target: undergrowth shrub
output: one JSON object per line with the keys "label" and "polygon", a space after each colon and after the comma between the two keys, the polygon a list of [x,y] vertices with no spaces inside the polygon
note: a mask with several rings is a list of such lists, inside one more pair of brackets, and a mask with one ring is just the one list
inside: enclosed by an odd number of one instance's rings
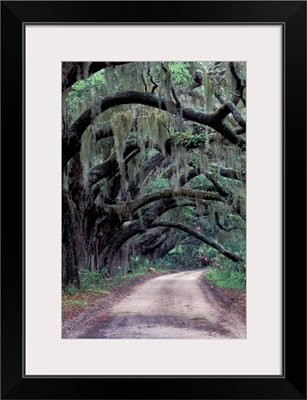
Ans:
{"label": "undergrowth shrub", "polygon": [[238,270],[238,263],[235,263],[228,259],[222,256],[219,256],[214,260],[212,269],[206,272],[206,276],[209,280],[214,281],[215,284],[220,287],[224,287],[236,289],[241,289],[245,290],[246,286],[246,274]]}
{"label": "undergrowth shrub", "polygon": [[146,258],[141,256],[137,256],[135,257],[130,259],[129,265],[127,270],[128,270],[130,276],[135,276],[147,273],[149,268],[153,268],[157,271],[161,271],[167,269],[165,264],[162,263],[162,260],[155,260],[155,262],[150,261]]}
{"label": "undergrowth shrub", "polygon": [[96,289],[102,289],[106,287],[106,281],[104,281],[104,276],[102,272],[98,271],[92,271],[85,269],[80,269],[79,273],[80,277],[80,288],[82,291],[86,291]]}
{"label": "undergrowth shrub", "polygon": [[136,258],[131,258],[127,270],[128,274],[123,275],[122,267],[118,266],[116,273],[112,278],[106,278],[106,270],[98,271],[91,271],[87,269],[82,268],[79,270],[80,284],[80,289],[78,290],[75,286],[71,285],[64,290],[67,294],[73,295],[79,291],[83,292],[87,292],[97,290],[105,290],[112,286],[116,285],[129,278],[145,274],[149,272],[149,268],[153,268],[157,271],[162,271],[168,268],[165,263],[151,262],[147,259],[140,256],[134,257]]}

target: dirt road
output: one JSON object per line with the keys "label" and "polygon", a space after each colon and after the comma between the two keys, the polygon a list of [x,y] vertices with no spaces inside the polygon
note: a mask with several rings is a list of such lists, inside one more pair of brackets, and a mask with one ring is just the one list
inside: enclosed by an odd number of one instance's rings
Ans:
{"label": "dirt road", "polygon": [[142,339],[215,339],[246,338],[245,322],[241,316],[227,307],[215,297],[209,285],[204,290],[200,283],[203,270],[196,270],[154,277],[138,286],[127,296],[114,306],[107,312],[89,316],[80,320],[80,324],[63,337],[70,338]]}

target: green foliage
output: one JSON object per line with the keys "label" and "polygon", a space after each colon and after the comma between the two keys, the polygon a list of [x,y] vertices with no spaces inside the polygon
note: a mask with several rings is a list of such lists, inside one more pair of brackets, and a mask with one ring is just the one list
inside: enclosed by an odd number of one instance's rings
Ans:
{"label": "green foliage", "polygon": [[106,82],[104,74],[104,70],[102,70],[92,75],[86,80],[80,80],[75,83],[71,88],[71,90],[68,95],[68,99],[73,101],[77,96],[78,100],[86,100],[90,97],[97,95],[97,92],[101,94],[106,85]]}
{"label": "green foliage", "polygon": [[129,266],[129,268],[127,268],[133,272],[139,272],[145,268],[147,267],[148,269],[149,265],[149,260],[146,258],[140,256],[136,256],[136,257],[130,259]]}
{"label": "green foliage", "polygon": [[169,251],[168,255],[169,254],[170,255],[177,254],[181,254],[179,255],[183,254],[183,247],[182,245],[178,245],[178,246]]}
{"label": "green foliage", "polygon": [[81,269],[79,273],[80,276],[80,280],[81,290],[86,291],[87,291],[99,288],[103,288],[106,286],[106,282],[104,280],[104,275],[102,272],[96,271],[92,271],[85,269]]}
{"label": "green foliage", "polygon": [[170,71],[172,75],[172,78],[173,84],[178,85],[182,85],[191,84],[193,80],[192,76],[189,72],[187,68],[188,68],[188,63],[186,62],[168,62],[166,64]]}
{"label": "green foliage", "polygon": [[158,176],[156,179],[148,183],[144,188],[144,194],[147,194],[170,188],[170,185],[168,179],[161,177],[163,176]]}
{"label": "green foliage", "polygon": [[177,265],[172,263],[166,258],[157,258],[155,261],[155,269],[159,269],[163,271],[164,270],[169,270],[178,269],[178,267]]}
{"label": "green foliage", "polygon": [[245,289],[246,287],[246,278],[245,274],[237,272],[234,271],[228,268],[224,269],[225,270],[213,269],[211,270],[206,273],[206,277],[210,280],[214,281],[215,284],[220,287],[225,287],[235,289]]}
{"label": "green foliage", "polygon": [[[81,163],[84,169],[83,184],[87,182],[87,173],[89,168],[104,161],[113,153],[119,163],[120,189],[117,196],[111,199],[113,203],[131,201],[129,190],[132,183],[141,190],[136,196],[152,193],[171,188],[178,189],[180,176],[189,172],[192,168],[199,167],[202,173],[185,184],[186,188],[207,191],[216,191],[214,184],[205,176],[205,172],[210,171],[221,186],[234,194],[230,202],[226,197],[220,202],[203,202],[196,198],[195,206],[172,209],[158,218],[162,220],[178,220],[211,237],[231,251],[245,258],[245,226],[242,218],[235,212],[243,214],[245,207],[245,185],[240,181],[220,176],[220,168],[233,168],[239,175],[245,173],[245,152],[230,143],[210,127],[182,119],[173,109],[162,110],[139,104],[118,105],[94,117],[91,125],[83,134],[80,155]],[[217,92],[229,101],[236,85],[227,63],[203,62],[166,62],[167,74],[161,67],[161,62],[140,63],[136,62],[104,69],[92,75],[87,79],[76,82],[65,95],[63,102],[63,126],[66,130],[80,115],[86,109],[91,108],[94,113],[98,103],[102,97],[129,90],[151,93],[155,81],[157,86],[154,92],[160,103],[162,98],[174,103],[173,86],[183,106],[202,112],[213,112],[221,105],[216,97]],[[196,241],[188,243],[188,235],[171,229],[167,243],[175,237],[179,239],[176,243],[181,243],[162,260],[156,260],[152,263],[145,258],[139,256],[130,260],[128,277],[146,273],[149,267],[160,268],[195,268],[200,266],[198,259],[200,249],[204,249],[204,254],[210,261],[217,257],[217,251],[208,246]],[[104,290],[111,285],[119,283],[128,276],[123,276],[122,269],[118,270],[112,281],[106,281],[107,267],[105,271],[95,272],[80,269],[81,290],[90,291],[95,289]],[[116,186],[110,180],[117,175],[103,179],[90,189],[100,191],[95,200],[99,206],[108,211],[118,204],[103,204]],[[127,165],[123,165],[124,153],[128,139],[136,141],[141,151]],[[165,157],[164,162],[145,175],[143,165],[159,150]],[[236,282],[238,265],[223,265],[221,270],[217,270],[214,274],[224,273],[223,278]],[[98,129],[110,126],[113,131],[113,137],[108,139],[104,138],[97,142],[95,135]],[[73,188],[72,181],[79,182],[72,172],[62,182],[67,192]],[[240,228],[226,232],[216,226],[214,214],[218,209],[220,221],[226,228],[236,226]],[[238,71],[243,77],[245,73],[245,63],[234,63]],[[231,114],[223,121],[231,127],[236,126]],[[245,113],[241,100],[237,108],[244,117]],[[171,138],[171,151],[165,148],[165,142]],[[66,289],[73,294],[76,289],[71,286]],[[103,226],[99,234],[104,235],[107,228]],[[149,204],[142,209],[143,213],[153,205]],[[76,204],[77,210],[82,210],[83,204]],[[188,198],[178,198],[178,204]],[[198,80],[193,81],[197,73]]]}
{"label": "green foliage", "polygon": [[[227,239],[225,242],[228,249],[239,256],[240,257],[244,259],[246,256],[246,244],[245,237],[242,232],[238,232],[231,235],[231,233],[229,234]],[[234,265],[238,268],[240,267],[239,263],[234,263]],[[230,259],[229,262],[231,262]]]}
{"label": "green foliage", "polygon": [[71,295],[75,294],[78,290],[75,286],[71,285],[69,285],[65,290],[66,293]]}
{"label": "green foliage", "polygon": [[197,248],[194,246],[189,246],[184,244],[180,244],[170,251],[169,252],[166,257],[166,262],[170,269],[196,269],[202,266],[199,264],[197,257],[197,252],[193,251]]}
{"label": "green foliage", "polygon": [[204,254],[211,260],[212,260],[219,255],[218,251],[210,246],[207,245],[203,243],[199,247],[200,250],[204,250]]}
{"label": "green foliage", "polygon": [[107,289],[122,282],[125,278],[122,273],[122,269],[118,268],[116,275],[111,279],[106,279],[105,274],[106,270],[100,271],[92,271],[85,269],[81,269],[79,273],[80,273],[80,285],[81,283],[80,291],[87,292],[92,292],[92,291],[96,292],[98,291],[102,293],[108,293]]}
{"label": "green foliage", "polygon": [[187,206],[189,207],[183,207],[181,211],[181,217],[186,221],[191,221],[195,218],[193,214],[195,208],[193,207]]}
{"label": "green foliage", "polygon": [[120,284],[123,281],[132,277],[142,275],[148,273],[148,268],[153,267],[157,271],[162,271],[166,269],[165,265],[160,262],[151,262],[145,257],[138,256],[134,258],[131,258],[129,264],[128,268],[129,274],[123,275],[122,268],[118,266],[115,276],[112,277],[112,279],[106,279],[106,269],[99,271],[91,271],[87,269],[80,269],[79,273],[80,279],[80,288],[79,290],[74,287],[70,285],[65,291],[65,293],[72,295],[78,292],[99,292],[105,294],[109,293],[107,289],[112,286]]}
{"label": "green foliage", "polygon": [[220,287],[225,287],[235,289],[246,289],[246,274],[238,270],[238,263],[235,263],[228,259],[220,255],[215,259],[214,267],[210,271],[206,272],[206,277],[210,280],[214,281],[215,284]]}
{"label": "green foliage", "polygon": [[104,74],[104,70],[102,70],[92,75],[87,79],[78,81],[71,87],[64,100],[63,109],[63,116],[66,120],[66,124],[69,126],[85,109],[93,105],[92,103],[101,96],[105,94],[106,84]]}
{"label": "green foliage", "polygon": [[190,180],[189,185],[192,189],[199,190],[209,191],[214,189],[214,187],[212,183],[203,175],[197,175],[197,176]]}
{"label": "green foliage", "polygon": [[88,301],[84,300],[83,301],[79,300],[66,300],[65,305],[78,305],[83,307],[87,305],[88,303]]}
{"label": "green foliage", "polygon": [[171,134],[171,138],[172,138],[175,145],[180,145],[184,147],[189,149],[194,148],[204,147],[206,143],[207,139],[205,133],[198,134],[194,134],[194,133],[190,131],[184,132],[178,132],[176,131]]}
{"label": "green foliage", "polygon": [[149,261],[146,257],[138,256],[135,257],[130,259],[129,265],[128,268],[128,275],[125,275],[125,278],[142,275],[144,274],[148,274],[149,267],[150,268],[154,268],[157,272],[161,272],[167,270],[169,266],[166,262],[163,262],[163,259],[157,259],[153,261]]}
{"label": "green foliage", "polygon": [[[154,262],[150,262],[146,257],[138,256],[135,257],[130,259],[129,266],[128,265],[129,276],[136,276],[148,273],[148,269],[152,267],[153,268],[157,271],[162,271],[166,269],[164,264],[159,261],[155,260]],[[127,274],[126,277],[128,276]]]}

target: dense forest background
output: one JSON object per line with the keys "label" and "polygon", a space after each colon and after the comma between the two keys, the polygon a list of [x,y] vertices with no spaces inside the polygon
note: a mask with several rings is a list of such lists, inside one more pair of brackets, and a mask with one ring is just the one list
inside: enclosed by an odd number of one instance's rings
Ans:
{"label": "dense forest background", "polygon": [[86,274],[92,273],[107,277],[132,273],[145,266],[168,269],[195,268],[210,266],[230,279],[238,279],[238,285],[245,285],[246,219],[245,207],[246,191],[246,66],[244,62],[63,62],[62,67],[62,130],[62,286],[79,288]]}

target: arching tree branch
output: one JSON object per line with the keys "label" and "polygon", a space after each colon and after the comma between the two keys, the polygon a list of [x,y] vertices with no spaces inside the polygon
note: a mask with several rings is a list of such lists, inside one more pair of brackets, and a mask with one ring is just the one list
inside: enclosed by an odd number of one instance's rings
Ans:
{"label": "arching tree branch", "polygon": [[162,191],[152,193],[144,196],[136,200],[131,203],[129,208],[130,214],[134,213],[139,209],[150,203],[163,199],[167,199],[184,197],[196,199],[207,200],[221,201],[221,198],[219,194],[215,192],[209,192],[189,189],[187,188],[179,188],[176,190],[170,189],[160,190]]}
{"label": "arching tree branch", "polygon": [[221,245],[214,240],[206,236],[195,230],[188,227],[187,226],[180,223],[174,222],[156,222],[152,224],[151,223],[151,227],[156,227],[161,226],[179,229],[197,238],[208,245],[212,247],[231,260],[235,262],[242,261],[241,257],[240,257],[226,249]]}
{"label": "arching tree branch", "polygon": [[[71,152],[69,148],[77,145],[87,127],[92,123],[96,116],[112,107],[125,104],[133,104],[137,103],[157,108],[176,114],[177,110],[177,105],[173,102],[168,102],[164,99],[160,99],[155,94],[130,91],[115,94],[112,96],[108,96],[99,101],[94,107],[86,110],[81,115],[63,135],[63,164],[67,163],[71,157]],[[232,112],[235,106],[232,102],[227,102],[222,107],[212,114],[207,114],[199,112],[187,107],[182,107],[182,117],[185,119],[197,122],[197,123],[209,126],[214,129],[232,143],[245,150],[245,139],[237,135],[229,128],[221,122],[228,114]]]}

